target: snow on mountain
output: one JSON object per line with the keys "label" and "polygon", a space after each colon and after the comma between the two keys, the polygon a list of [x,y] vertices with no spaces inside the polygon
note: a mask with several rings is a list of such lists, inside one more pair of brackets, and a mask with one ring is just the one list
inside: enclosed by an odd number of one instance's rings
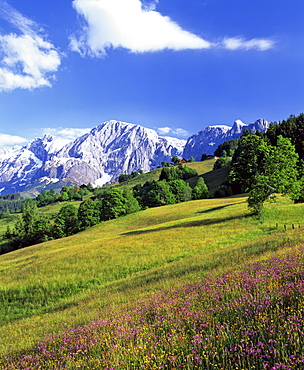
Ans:
{"label": "snow on mountain", "polygon": [[67,140],[50,135],[46,135],[42,138],[36,138],[23,147],[18,147],[0,150],[0,194],[22,191],[33,184],[37,183],[46,185],[67,183],[80,185],[90,183],[96,186],[101,186],[110,181],[117,180],[120,174],[124,173],[129,174],[133,171],[142,170],[146,172],[156,168],[163,161],[170,162],[174,154],[187,159],[193,156],[196,160],[200,160],[203,153],[212,154],[219,144],[224,141],[239,137],[245,128],[254,131],[266,131],[270,123],[262,119],[248,125],[237,119],[233,126],[217,125],[207,127],[191,137],[187,141],[169,137],[159,137],[155,131],[138,125],[112,120],[101,124],[82,136],[73,141]]}
{"label": "snow on mountain", "polygon": [[248,125],[238,119],[234,123],[232,127],[221,125],[209,126],[189,138],[185,146],[183,154],[183,158],[189,158],[192,156],[197,160],[201,159],[202,154],[212,155],[218,146],[225,141],[234,139],[240,137],[245,129],[250,130],[255,133],[257,131],[266,132],[270,124],[269,122],[263,119],[260,119],[255,122]]}
{"label": "snow on mountain", "polygon": [[91,183],[96,186],[100,186],[112,180],[116,180],[121,173],[130,173],[137,170],[149,171],[157,167],[163,161],[170,161],[173,155],[180,155],[186,142],[175,138],[160,138],[155,131],[138,125],[111,120],[94,128],[88,133],[73,141],[69,141],[49,135],[33,140],[25,146],[16,150],[0,150],[0,188],[3,194],[11,192],[21,191],[36,181],[48,183],[54,183],[66,179],[75,184]]}
{"label": "snow on mountain", "polygon": [[177,149],[177,151],[176,155],[180,157],[183,155],[183,151],[185,146],[187,142],[186,140],[179,139],[171,137],[160,137],[160,140],[163,140],[166,146],[167,145],[168,147],[172,146],[170,147]]}

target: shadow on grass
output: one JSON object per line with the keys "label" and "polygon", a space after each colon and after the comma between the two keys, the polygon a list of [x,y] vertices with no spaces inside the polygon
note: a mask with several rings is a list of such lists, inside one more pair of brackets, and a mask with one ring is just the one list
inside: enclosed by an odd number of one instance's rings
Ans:
{"label": "shadow on grass", "polygon": [[196,212],[200,214],[209,213],[215,211],[217,211],[223,209],[232,205],[235,205],[233,204],[226,204],[228,205],[216,206],[218,207],[209,208],[205,210],[201,211]]}
{"label": "shadow on grass", "polygon": [[240,215],[223,218],[208,219],[192,221],[170,226],[161,226],[151,229],[147,229],[131,231],[129,232],[123,233],[120,235],[138,235],[150,233],[160,231],[173,229],[186,228],[192,227],[209,226],[227,222],[235,220],[241,220],[245,218],[252,217],[251,213],[241,216]]}

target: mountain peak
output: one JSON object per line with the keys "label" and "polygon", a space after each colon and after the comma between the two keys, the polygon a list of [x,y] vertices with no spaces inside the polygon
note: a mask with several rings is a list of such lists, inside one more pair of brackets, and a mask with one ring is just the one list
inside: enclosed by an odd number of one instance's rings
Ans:
{"label": "mountain peak", "polygon": [[201,159],[202,154],[213,155],[214,151],[219,145],[225,141],[231,140],[240,137],[245,129],[252,130],[254,133],[258,130],[264,132],[268,129],[270,123],[264,119],[260,119],[251,124],[247,125],[241,119],[236,119],[232,127],[221,125],[209,126],[192,136],[188,140],[185,147],[183,154],[183,158],[188,158],[192,156],[197,160]]}
{"label": "mountain peak", "polygon": [[101,186],[107,182],[117,179],[121,173],[129,173],[140,170],[146,172],[156,168],[163,161],[169,162],[174,155],[181,155],[185,142],[178,139],[160,138],[154,130],[133,124],[114,120],[110,120],[101,124],[82,136],[73,141],[66,140],[48,134],[42,138],[36,138],[22,148],[19,154],[9,157],[7,153],[0,153],[0,188],[3,194],[11,192],[21,191],[34,182],[43,179],[48,183],[53,183],[57,181],[66,179],[80,185],[90,183],[96,186]]}
{"label": "mountain peak", "polygon": [[231,129],[231,133],[232,135],[236,135],[241,134],[244,128],[244,127],[248,126],[242,121],[243,120],[237,119],[234,123]]}

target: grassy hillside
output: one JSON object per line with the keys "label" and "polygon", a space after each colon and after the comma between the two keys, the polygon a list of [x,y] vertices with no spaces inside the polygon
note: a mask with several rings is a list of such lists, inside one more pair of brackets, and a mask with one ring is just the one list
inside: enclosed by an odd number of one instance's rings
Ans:
{"label": "grassy hillside", "polygon": [[[135,178],[123,183],[123,185],[127,185],[131,187],[133,187],[138,184],[139,184],[143,185],[145,182],[150,181],[158,181],[161,172],[161,168],[158,168],[154,170],[147,173],[144,173],[136,177]],[[183,166],[187,166],[192,168],[196,170],[199,176],[207,173],[213,170],[213,166],[215,162],[215,160],[214,159],[210,159],[202,162],[197,162],[187,163]],[[190,186],[193,182],[193,186],[195,186],[197,180],[197,176],[190,181]],[[210,180],[211,187],[213,185]],[[216,173],[215,175],[217,177],[218,177]]]}
{"label": "grassy hillside", "polygon": [[194,201],[142,211],[122,218],[106,222],[71,237],[52,241],[0,256],[0,269],[1,273],[0,286],[0,353],[11,353],[16,350],[23,350],[34,345],[42,336],[61,331],[66,327],[82,325],[109,315],[109,310],[118,313],[128,309],[147,295],[156,292],[160,289],[176,288],[200,279],[210,271],[215,275],[237,268],[249,259],[274,251],[285,246],[299,245],[304,242],[300,226],[304,227],[303,204],[294,205],[284,198],[279,198],[278,204],[267,204],[264,224],[256,220],[248,214],[246,198],[241,196],[217,200],[213,199]]}

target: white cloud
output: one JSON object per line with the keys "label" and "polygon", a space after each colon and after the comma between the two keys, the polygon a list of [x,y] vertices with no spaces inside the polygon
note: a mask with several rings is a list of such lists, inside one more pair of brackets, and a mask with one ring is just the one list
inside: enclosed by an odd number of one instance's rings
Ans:
{"label": "white cloud", "polygon": [[161,136],[167,136],[167,135],[171,136],[184,137],[188,137],[189,135],[188,131],[185,130],[181,128],[173,128],[169,127],[165,126],[167,127],[162,127],[156,128],[157,133]]}
{"label": "white cloud", "polygon": [[5,19],[18,29],[18,34],[15,33],[0,35],[0,91],[10,91],[18,88],[25,89],[31,89],[44,86],[51,86],[51,82],[54,78],[54,74],[58,69],[61,62],[59,53],[55,48],[38,29],[38,25],[9,6],[6,2],[2,2],[0,16]]}
{"label": "white cloud", "polygon": [[273,48],[275,43],[273,40],[269,39],[260,39],[258,38],[247,40],[241,37],[236,37],[232,38],[225,38],[222,43],[222,44],[225,49],[232,50],[237,50],[242,49],[246,50],[255,49],[259,51],[265,51]]}
{"label": "white cloud", "polygon": [[217,43],[209,42],[194,34],[182,29],[180,26],[168,17],[162,15],[155,10],[159,0],[73,0],[73,6],[84,22],[78,35],[74,35],[70,37],[70,48],[83,56],[88,55],[95,57],[101,57],[105,56],[108,49],[123,48],[127,49],[134,53],[153,52],[168,49],[174,50],[220,48],[231,50],[250,50],[265,51],[274,47],[274,41],[270,39],[256,38],[247,40],[242,37],[225,38]]}
{"label": "white cloud", "polygon": [[158,1],[120,0],[73,0],[73,6],[78,13],[85,19],[86,25],[82,27],[81,34],[77,37],[72,35],[70,45],[71,49],[84,55],[88,54],[92,56],[103,57],[106,53],[106,49],[123,47],[135,53],[152,52],[168,49],[176,50],[209,48],[213,45],[196,35],[184,30],[176,23],[168,17],[156,12],[155,8]]}
{"label": "white cloud", "polygon": [[21,144],[27,142],[27,140],[26,139],[19,136],[5,134],[1,134],[0,132],[0,148],[3,147],[11,147],[15,145]]}
{"label": "white cloud", "polygon": [[65,128],[60,127],[56,128],[45,128],[42,130],[43,134],[49,134],[70,140],[74,140],[79,137],[91,131],[91,129],[87,128]]}

